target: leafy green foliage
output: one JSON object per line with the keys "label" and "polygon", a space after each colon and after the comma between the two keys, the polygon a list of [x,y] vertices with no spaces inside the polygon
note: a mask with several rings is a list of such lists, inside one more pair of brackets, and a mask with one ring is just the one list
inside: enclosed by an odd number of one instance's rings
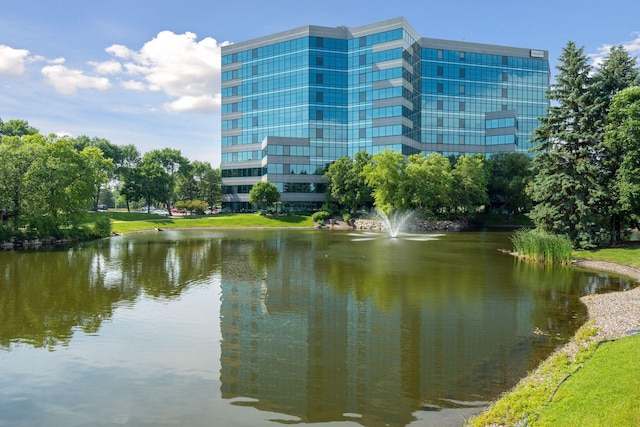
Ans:
{"label": "leafy green foliage", "polygon": [[329,212],[325,211],[318,211],[313,214],[312,217],[313,222],[317,224],[321,224],[325,222],[327,220],[331,218],[331,214]]}
{"label": "leafy green foliage", "polygon": [[531,181],[533,174],[530,168],[532,160],[530,156],[522,153],[503,152],[494,154],[490,157],[490,176],[488,186],[488,195],[492,209],[498,211],[506,211],[511,214],[515,214],[521,212],[528,212],[532,207],[532,202],[530,197],[526,193],[526,188]]}
{"label": "leafy green foliage", "polygon": [[262,209],[266,209],[272,206],[276,202],[280,200],[280,194],[276,185],[268,182],[269,181],[262,181],[253,185],[250,191],[249,196],[249,202],[262,208]]}
{"label": "leafy green foliage", "polygon": [[613,96],[605,136],[605,146],[609,154],[607,166],[611,174],[612,211],[619,219],[619,223],[614,225],[613,235],[617,238],[619,234],[619,227],[623,222],[629,225],[637,225],[636,213],[640,210],[640,87],[632,87],[622,90]]}
{"label": "leafy green foliage", "polygon": [[100,216],[96,218],[94,224],[94,232],[97,237],[107,237],[111,235],[111,222],[108,216]]}
{"label": "leafy green foliage", "polygon": [[362,150],[355,154],[353,161],[347,156],[341,158],[329,165],[324,175],[328,182],[328,190],[331,196],[337,200],[340,204],[348,207],[351,211],[355,211],[371,199],[371,188],[366,184],[364,175],[362,172],[364,168],[371,160],[371,156]]}
{"label": "leafy green foliage", "polygon": [[405,172],[407,180],[406,188],[411,198],[412,205],[426,212],[434,213],[450,204],[454,177],[451,170],[451,165],[448,159],[438,153],[433,153],[426,156],[420,155],[413,155],[409,157]]}
{"label": "leafy green foliage", "polygon": [[189,200],[200,200],[194,210],[202,211],[208,206],[213,206],[220,201],[220,170],[211,168],[209,164],[201,162],[191,163],[176,150],[168,149],[150,151],[141,160],[138,150],[132,145],[118,146],[104,139],[84,136],[73,138],[41,135],[25,121],[13,120],[6,122],[0,121],[0,212],[2,216],[0,236],[3,241],[6,237],[15,236],[30,239],[40,236],[68,237],[84,239],[109,235],[108,222],[103,222],[93,226],[86,224],[86,212],[92,204],[94,209],[107,196],[119,191],[127,203],[144,199],[148,204],[162,203],[169,206],[176,196],[177,183],[194,182],[197,197]]}
{"label": "leafy green foliage", "polygon": [[206,202],[202,200],[185,200],[176,202],[175,205],[176,209],[185,210],[188,212],[192,212],[199,215],[202,215],[208,206]]}
{"label": "leafy green foliage", "polygon": [[405,174],[405,159],[404,155],[389,149],[385,150],[374,155],[369,163],[363,167],[363,173],[365,177],[365,183],[372,188],[372,194],[377,208],[388,214],[393,210],[406,210],[409,206],[409,198],[405,188],[406,183]]}
{"label": "leafy green foliage", "polygon": [[452,172],[453,180],[453,186],[451,207],[454,211],[459,210],[463,213],[468,214],[472,214],[475,207],[487,204],[489,201],[487,192],[487,188],[489,180],[489,166],[484,156],[479,154],[473,156],[465,155],[458,158],[455,164]]}

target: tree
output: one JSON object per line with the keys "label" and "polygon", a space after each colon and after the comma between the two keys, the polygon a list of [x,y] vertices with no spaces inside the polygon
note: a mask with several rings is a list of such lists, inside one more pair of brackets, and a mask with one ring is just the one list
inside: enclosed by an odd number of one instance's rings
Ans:
{"label": "tree", "polygon": [[[172,193],[173,189],[173,182],[172,178],[161,165],[151,160],[143,160],[137,169],[138,177],[140,185],[139,189],[141,198],[145,200],[148,207],[148,212],[150,212],[150,206],[157,202],[166,202]],[[168,204],[167,210],[170,212],[170,208]]]}
{"label": "tree", "polygon": [[33,127],[29,126],[28,122],[24,120],[18,120],[14,119],[4,122],[0,119],[0,137],[7,136],[19,136],[34,135],[39,133],[38,129]]}
{"label": "tree", "polygon": [[114,167],[113,160],[110,158],[105,158],[102,151],[98,148],[94,146],[88,146],[82,150],[80,154],[84,157],[87,164],[87,173],[84,178],[88,180],[93,184],[94,190],[92,198],[93,210],[97,212],[102,186],[108,182]]}
{"label": "tree", "polygon": [[221,174],[219,169],[213,169],[209,163],[198,161],[193,161],[185,173],[180,175],[178,179],[178,188],[177,192],[179,200],[190,200],[197,199],[205,201],[210,209],[218,205],[221,198]]}
{"label": "tree", "polygon": [[459,156],[452,171],[453,181],[451,195],[451,207],[453,211],[463,210],[462,212],[469,213],[473,212],[474,208],[489,202],[487,191],[489,176],[489,168],[486,160],[484,156],[480,154]]}
{"label": "tree", "polygon": [[41,233],[56,233],[63,224],[79,225],[83,221],[88,203],[91,199],[94,189],[94,180],[85,178],[87,175],[94,176],[93,165],[88,161],[86,156],[75,150],[71,138],[60,138],[50,135],[39,156],[31,164],[25,176],[27,186],[24,199],[28,214],[30,223],[38,228]]}
{"label": "tree", "polygon": [[529,215],[537,227],[548,232],[568,235],[577,247],[586,248],[601,245],[606,229],[603,225],[603,203],[606,195],[599,176],[602,171],[598,166],[598,108],[593,91],[589,89],[592,83],[591,68],[582,48],[577,48],[573,42],[568,42],[559,59],[557,82],[551,86],[547,97],[553,102],[547,116],[540,119],[541,125],[534,130],[533,141],[539,143],[537,151],[542,152],[533,161],[533,168],[537,173],[531,184],[529,193],[536,204]]}
{"label": "tree", "polygon": [[[162,188],[156,188],[155,196],[157,201],[164,203],[168,212],[171,216],[171,203],[174,199],[178,173],[182,175],[187,174],[190,167],[188,159],[182,156],[179,150],[165,148],[161,150],[153,150],[147,153],[143,156],[142,163],[153,163],[161,167],[164,171],[166,176],[161,180]],[[156,184],[160,184],[159,180]]]}
{"label": "tree", "polygon": [[[598,107],[598,119],[602,126],[598,133],[600,137],[598,151],[598,159],[601,165],[602,171],[600,175],[602,185],[607,189],[607,196],[604,202],[610,231],[610,236],[613,243],[620,238],[621,228],[626,215],[620,203],[620,194],[617,185],[617,175],[626,152],[626,141],[618,144],[609,137],[608,141],[604,141],[606,137],[604,128],[611,106],[613,97],[622,90],[640,84],[640,75],[636,65],[636,58],[631,57],[622,46],[612,47],[609,54],[598,68],[593,80],[593,89]],[[608,123],[613,124],[610,117]],[[623,120],[618,114],[615,115]]]}
{"label": "tree", "polygon": [[407,191],[411,198],[412,205],[424,211],[435,213],[443,207],[448,205],[453,183],[453,176],[451,170],[451,165],[448,159],[438,153],[432,153],[426,156],[419,154],[413,155],[408,158],[408,162],[405,169],[407,181]]}
{"label": "tree", "polygon": [[266,209],[272,205],[276,202],[280,200],[280,194],[276,185],[268,182],[269,181],[262,181],[253,185],[250,191],[249,196],[249,202],[254,205],[261,207],[262,209]]}
{"label": "tree", "polygon": [[118,162],[114,162],[114,176],[119,180],[120,184],[119,193],[124,199],[127,207],[127,211],[130,211],[130,202],[134,200],[129,197],[134,196],[131,185],[132,173],[133,169],[137,167],[141,160],[139,151],[134,147],[136,146],[130,144],[130,145],[121,146],[121,157]]}
{"label": "tree", "polygon": [[212,168],[210,164],[207,162],[204,171],[200,176],[198,183],[200,198],[205,201],[210,209],[212,209],[220,203],[222,194],[221,183],[222,183],[221,176],[221,170],[218,168]]}
{"label": "tree", "polygon": [[611,190],[617,203],[612,208],[618,219],[617,223],[613,221],[612,237],[615,241],[620,235],[620,225],[623,221],[631,225],[638,226],[638,220],[637,214],[640,210],[640,87],[632,87],[622,90],[613,96],[608,116],[608,122],[605,135],[605,143],[609,153],[615,157],[616,167],[610,169],[613,173]]}
{"label": "tree", "polygon": [[40,152],[45,144],[45,138],[41,135],[37,134],[33,135],[4,137],[0,138],[0,212],[5,208],[13,219],[13,231],[17,233],[19,226],[19,221],[23,213],[24,198],[27,191],[27,181],[26,176],[33,162],[40,156]]}
{"label": "tree", "polygon": [[389,149],[385,150],[374,155],[371,160],[363,169],[362,174],[364,175],[366,184],[371,187],[375,205],[388,215],[395,210],[404,210],[409,208],[409,199],[405,191],[405,159],[404,155]]}
{"label": "tree", "polygon": [[531,198],[527,195],[525,190],[532,178],[532,172],[530,168],[532,160],[530,156],[522,153],[506,152],[500,152],[492,155],[489,161],[491,170],[488,186],[488,195],[492,209],[505,210],[511,214],[522,212],[528,212],[532,206]]}
{"label": "tree", "polygon": [[362,172],[364,168],[371,160],[371,155],[362,150],[356,153],[353,161],[347,156],[341,158],[329,165],[324,175],[328,182],[328,188],[330,195],[338,201],[341,205],[345,205],[352,211],[356,210],[371,198],[371,190],[365,182],[365,178]]}
{"label": "tree", "polygon": [[621,46],[614,46],[610,50],[609,54],[597,69],[592,81],[591,89],[597,104],[597,119],[600,126],[600,130],[604,130],[611,101],[614,95],[625,88],[640,85],[640,73],[636,67],[637,59],[633,57]]}

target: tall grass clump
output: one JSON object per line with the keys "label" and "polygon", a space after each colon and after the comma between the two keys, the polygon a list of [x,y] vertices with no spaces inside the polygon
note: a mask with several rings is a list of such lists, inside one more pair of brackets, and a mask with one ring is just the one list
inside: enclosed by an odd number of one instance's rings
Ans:
{"label": "tall grass clump", "polygon": [[533,230],[522,229],[515,232],[511,239],[518,256],[524,259],[547,263],[571,264],[573,246],[571,240],[566,236],[555,235],[547,232],[535,229]]}

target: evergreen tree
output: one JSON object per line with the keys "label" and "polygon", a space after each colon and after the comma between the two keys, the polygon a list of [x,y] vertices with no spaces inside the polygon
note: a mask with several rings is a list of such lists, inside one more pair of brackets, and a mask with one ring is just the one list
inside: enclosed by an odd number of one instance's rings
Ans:
{"label": "evergreen tree", "polygon": [[630,87],[640,85],[640,75],[636,65],[637,59],[629,55],[627,51],[621,46],[615,46],[610,49],[609,54],[598,68],[593,79],[592,89],[598,108],[596,115],[602,131],[606,121],[612,98],[615,94],[624,89]]}
{"label": "evergreen tree", "polygon": [[586,248],[600,245],[608,241],[603,204],[606,194],[599,175],[602,171],[598,164],[598,144],[600,137],[598,133],[602,126],[592,85],[594,79],[591,75],[592,68],[589,64],[583,48],[577,48],[574,42],[567,42],[559,59],[557,82],[552,85],[548,93],[548,99],[552,102],[547,117],[541,118],[541,124],[534,132],[533,141],[539,143],[537,150],[543,152],[533,161],[533,169],[536,173],[530,188],[530,194],[535,204],[530,216],[537,227],[549,232],[568,235],[577,247]]}
{"label": "evergreen tree", "polygon": [[[608,140],[604,140],[605,131],[604,126],[607,121],[613,98],[617,93],[627,88],[640,84],[640,76],[636,64],[636,58],[630,56],[623,47],[612,47],[610,53],[598,69],[594,77],[593,88],[595,102],[598,116],[600,144],[598,159],[602,168],[601,178],[603,186],[607,188],[607,197],[604,203],[606,207],[607,221],[609,226],[611,239],[614,243],[619,239],[626,211],[620,201],[621,196],[620,189],[616,182],[618,174],[626,153],[628,141],[624,139],[615,139],[610,136]],[[616,120],[625,120],[617,114]],[[610,121],[611,125],[616,125]]]}

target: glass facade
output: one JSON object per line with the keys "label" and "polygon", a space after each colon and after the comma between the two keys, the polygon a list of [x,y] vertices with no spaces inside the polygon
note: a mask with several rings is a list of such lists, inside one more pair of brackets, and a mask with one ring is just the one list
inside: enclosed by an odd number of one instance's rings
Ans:
{"label": "glass facade", "polygon": [[549,82],[548,51],[421,38],[402,17],[357,28],[307,26],[274,35],[222,47],[222,151],[223,205],[234,210],[249,209],[248,194],[253,183],[266,180],[278,186],[285,210],[314,209],[325,201],[325,182],[322,176],[327,165],[339,158],[364,150],[372,154],[390,148],[405,154],[438,152],[449,155],[529,150],[531,132],[546,113],[548,103],[545,97]]}

